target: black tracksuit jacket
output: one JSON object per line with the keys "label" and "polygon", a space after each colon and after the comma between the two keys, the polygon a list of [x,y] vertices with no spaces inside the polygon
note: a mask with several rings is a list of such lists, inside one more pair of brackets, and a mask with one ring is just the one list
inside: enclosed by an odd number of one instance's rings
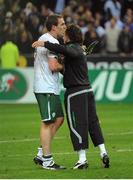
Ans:
{"label": "black tracksuit jacket", "polygon": [[87,62],[87,58],[83,51],[82,47],[77,43],[70,42],[65,45],[54,44],[49,42],[45,42],[45,47],[51,51],[62,54],[65,56],[64,60],[65,68],[63,82],[65,88],[70,88],[74,87],[83,86],[90,88],[91,88],[90,83],[88,77]]}

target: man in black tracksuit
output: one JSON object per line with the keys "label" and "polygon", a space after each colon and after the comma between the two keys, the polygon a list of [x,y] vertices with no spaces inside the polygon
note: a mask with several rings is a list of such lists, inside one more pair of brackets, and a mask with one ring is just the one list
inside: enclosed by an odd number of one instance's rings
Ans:
{"label": "man in black tracksuit", "polygon": [[95,146],[99,146],[100,150],[100,154],[105,168],[109,167],[109,159],[107,153],[105,149],[103,136],[101,130],[96,112],[94,97],[93,92],[88,78],[87,59],[81,46],[82,40],[82,35],[81,31],[79,27],[75,25],[69,25],[66,30],[65,39],[66,45],[53,44],[49,42],[42,42],[42,44],[36,44],[40,41],[34,43],[33,47],[38,47],[35,45],[43,45],[51,51],[65,55],[64,56],[64,71],[63,84],[66,89],[65,96],[65,107],[67,116],[67,120],[70,131],[70,134],[74,150],[78,152],[79,156],[79,161],[75,164],[74,169],[83,169],[88,167],[88,162],[87,164],[85,149],[88,149],[88,131]]}

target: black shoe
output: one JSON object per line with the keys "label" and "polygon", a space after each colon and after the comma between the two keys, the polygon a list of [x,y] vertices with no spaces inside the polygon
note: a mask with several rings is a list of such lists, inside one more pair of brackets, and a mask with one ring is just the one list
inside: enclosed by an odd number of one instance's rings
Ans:
{"label": "black shoe", "polygon": [[53,161],[52,160],[48,166],[46,166],[43,162],[42,166],[44,169],[53,170],[60,170],[67,169],[65,167],[57,164]]}
{"label": "black shoe", "polygon": [[87,169],[88,167],[88,165],[87,161],[85,161],[82,163],[78,162],[74,165],[73,169]]}
{"label": "black shoe", "polygon": [[103,164],[104,168],[109,168],[110,164],[109,163],[109,158],[107,154],[105,154],[102,159]]}
{"label": "black shoe", "polygon": [[36,157],[35,156],[33,160],[34,162],[34,163],[42,166],[43,162],[41,158],[42,157],[37,156]]}

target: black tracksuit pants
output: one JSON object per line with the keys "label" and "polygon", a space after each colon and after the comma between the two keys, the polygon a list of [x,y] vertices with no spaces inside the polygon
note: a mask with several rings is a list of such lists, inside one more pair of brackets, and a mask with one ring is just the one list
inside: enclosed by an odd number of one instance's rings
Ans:
{"label": "black tracksuit pants", "polygon": [[70,130],[70,134],[74,150],[77,151],[83,149],[87,149],[88,147],[88,136],[90,133],[90,136],[95,147],[96,146],[105,142],[104,141],[99,122],[96,112],[95,102],[93,93],[91,89],[80,87],[73,87],[75,88],[70,88],[66,90],[65,95],[65,106],[67,118],[68,125]]}

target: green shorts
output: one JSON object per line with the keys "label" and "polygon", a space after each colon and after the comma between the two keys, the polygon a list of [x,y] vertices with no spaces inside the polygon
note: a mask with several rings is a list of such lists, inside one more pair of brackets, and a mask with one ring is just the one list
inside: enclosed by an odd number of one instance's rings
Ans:
{"label": "green shorts", "polygon": [[60,96],[58,95],[53,94],[41,93],[35,93],[35,97],[36,97],[38,103],[41,116],[42,121],[48,122],[56,120],[56,118],[60,117],[64,117],[63,110],[61,103]]}

